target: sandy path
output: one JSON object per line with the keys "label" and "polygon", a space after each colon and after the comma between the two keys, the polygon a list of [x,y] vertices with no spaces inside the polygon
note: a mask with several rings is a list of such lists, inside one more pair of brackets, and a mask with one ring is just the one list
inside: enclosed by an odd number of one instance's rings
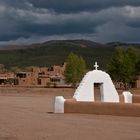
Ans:
{"label": "sandy path", "polygon": [[[17,93],[7,94],[4,95],[0,93],[0,140],[140,140],[140,117],[128,117],[106,116],[102,116],[82,114],[57,114],[47,113],[53,111],[54,95],[58,95],[57,91],[52,94],[48,93],[42,94],[31,94],[27,93],[22,95]],[[67,97],[71,96],[71,92],[67,93],[62,93]]]}

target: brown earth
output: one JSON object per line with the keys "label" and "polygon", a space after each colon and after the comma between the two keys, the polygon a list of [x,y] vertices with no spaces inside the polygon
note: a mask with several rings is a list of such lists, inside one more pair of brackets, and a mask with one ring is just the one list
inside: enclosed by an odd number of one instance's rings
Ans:
{"label": "brown earth", "polygon": [[[0,140],[140,140],[140,117],[124,117],[99,115],[77,114],[53,114],[54,98],[55,96],[62,95],[66,98],[71,98],[73,94],[73,89],[56,89],[58,88],[50,89],[43,89],[35,88],[37,89],[25,88],[0,88]],[[138,94],[140,93],[139,90],[133,90],[133,93]]]}

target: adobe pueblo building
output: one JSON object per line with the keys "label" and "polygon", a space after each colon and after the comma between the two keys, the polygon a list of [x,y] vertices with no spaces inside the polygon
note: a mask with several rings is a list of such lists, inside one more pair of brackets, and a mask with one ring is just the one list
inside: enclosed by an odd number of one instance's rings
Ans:
{"label": "adobe pueblo building", "polygon": [[84,76],[84,77],[76,90],[72,99],[65,99],[61,96],[57,96],[55,99],[55,103],[54,112],[57,113],[82,113],[93,114],[112,115],[133,116],[140,116],[140,96],[138,96],[134,95],[127,91],[123,92],[123,94],[119,95],[112,81],[110,76],[106,72],[99,70],[98,69],[97,61],[94,66],[96,70],[90,71]]}
{"label": "adobe pueblo building", "polygon": [[30,68],[32,69],[27,72],[20,72],[16,73],[16,79],[15,77],[16,85],[23,86],[48,86],[48,87],[52,85],[63,85],[64,83],[64,76],[65,64],[62,65],[52,65],[54,66],[47,68],[49,67],[44,67],[38,68],[40,67],[36,67]]}

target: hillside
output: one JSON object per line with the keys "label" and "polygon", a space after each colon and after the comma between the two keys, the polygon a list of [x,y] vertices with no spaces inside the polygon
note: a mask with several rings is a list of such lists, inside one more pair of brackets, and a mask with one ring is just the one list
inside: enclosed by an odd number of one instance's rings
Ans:
{"label": "hillside", "polygon": [[107,64],[112,56],[113,56],[114,52],[116,46],[112,46],[115,44],[111,43],[109,45],[107,44],[102,44],[90,41],[84,40],[67,40],[63,41],[49,41],[41,44],[37,44],[31,45],[25,47],[21,46],[16,46],[16,50],[14,46],[14,49],[10,48],[8,49],[3,50],[5,49],[0,50],[0,64],[3,64],[8,68],[15,66],[21,67],[22,68],[28,66],[49,66],[55,64],[59,64],[63,63],[70,52],[73,52],[77,54],[82,56],[86,61],[88,68],[93,69],[94,62],[97,61],[98,61],[99,64],[101,69],[106,67]]}

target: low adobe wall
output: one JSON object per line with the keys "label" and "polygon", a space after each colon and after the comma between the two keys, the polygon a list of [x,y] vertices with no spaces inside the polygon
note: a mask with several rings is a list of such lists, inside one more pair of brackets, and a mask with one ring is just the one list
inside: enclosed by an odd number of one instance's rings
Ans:
{"label": "low adobe wall", "polygon": [[133,95],[132,98],[132,103],[140,103],[140,96],[138,95]]}
{"label": "low adobe wall", "polygon": [[[111,103],[105,102],[107,103],[103,102],[78,102],[74,100],[66,100],[64,104],[64,113],[74,113],[91,114],[104,115],[108,115],[125,116],[131,116],[140,117],[140,104],[138,104],[132,103],[134,104],[126,103]],[[132,99],[135,100],[136,102],[136,99]]]}

